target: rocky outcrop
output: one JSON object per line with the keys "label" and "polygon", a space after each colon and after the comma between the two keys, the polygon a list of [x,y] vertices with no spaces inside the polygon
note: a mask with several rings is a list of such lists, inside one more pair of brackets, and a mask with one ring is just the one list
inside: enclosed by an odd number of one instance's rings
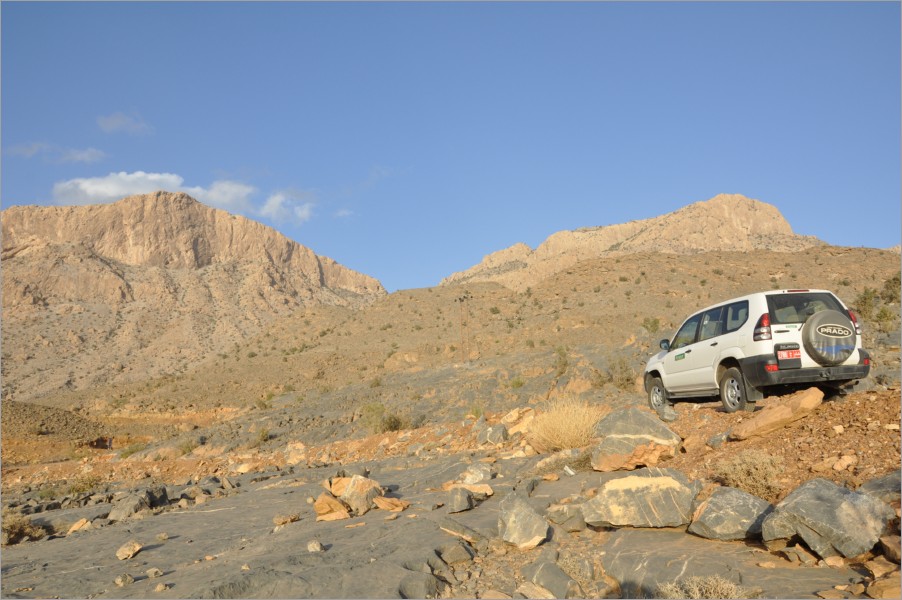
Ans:
{"label": "rocky outcrop", "polygon": [[599,487],[597,495],[581,505],[586,523],[596,527],[676,527],[688,524],[691,518],[693,501],[698,493],[698,484],[690,482],[685,475],[672,469],[644,468],[628,473],[611,473]]}
{"label": "rocky outcrop", "polygon": [[145,377],[184,369],[186,365],[229,347],[274,318],[311,305],[363,306],[386,294],[378,280],[343,267],[259,223],[203,205],[186,194],[161,192],[129,197],[111,204],[61,207],[14,206],[2,211],[3,311],[3,348],[17,358],[5,373],[4,398],[25,399],[63,388],[74,389],[126,379],[132,365]]}
{"label": "rocky outcrop", "polygon": [[467,270],[453,274],[443,280],[441,284],[456,284],[480,281],[494,281],[516,290],[522,290],[583,260],[641,252],[657,252],[685,254],[723,250],[736,251],[765,250],[791,252],[824,243],[813,237],[794,234],[789,224],[774,206],[736,194],[721,194],[709,200],[692,204],[671,213],[654,218],[613,225],[558,232],[548,238],[534,250],[521,243],[486,256],[481,263]]}
{"label": "rocky outcrop", "polygon": [[744,440],[752,437],[765,435],[774,432],[799,419],[809,414],[822,403],[824,395],[820,389],[812,387],[794,394],[786,398],[781,398],[778,403],[770,404],[750,418],[742,422],[732,429],[729,435],[730,440]]}

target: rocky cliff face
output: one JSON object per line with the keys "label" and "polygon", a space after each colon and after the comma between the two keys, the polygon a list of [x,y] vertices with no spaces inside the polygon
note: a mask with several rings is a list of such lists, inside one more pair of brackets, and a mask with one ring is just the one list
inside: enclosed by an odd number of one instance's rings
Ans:
{"label": "rocky cliff face", "polygon": [[486,256],[481,263],[467,270],[453,274],[443,280],[442,285],[479,281],[495,281],[515,290],[522,290],[583,260],[641,252],[659,252],[679,254],[691,254],[713,251],[739,251],[764,250],[792,252],[824,243],[813,237],[796,235],[776,207],[741,195],[721,194],[709,200],[695,203],[671,213],[650,219],[614,225],[559,232],[552,235],[534,250],[522,243]]}
{"label": "rocky cliff face", "polygon": [[[75,388],[134,377],[178,372],[210,354],[227,348],[275,317],[301,307],[323,304],[358,307],[386,294],[378,280],[343,267],[259,223],[206,206],[184,194],[158,193],[128,197],[113,204],[76,207],[12,207],[2,212],[4,391],[31,397],[62,387]],[[9,381],[15,382],[17,391],[6,387]]]}

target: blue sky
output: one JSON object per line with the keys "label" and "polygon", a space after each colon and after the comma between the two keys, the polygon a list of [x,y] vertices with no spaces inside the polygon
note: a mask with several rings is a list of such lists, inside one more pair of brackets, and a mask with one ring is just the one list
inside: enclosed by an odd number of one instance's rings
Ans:
{"label": "blue sky", "polygon": [[2,2],[2,204],[92,204],[151,189],[185,190],[204,202],[266,222],[316,252],[379,279],[390,290],[432,286],[445,276],[478,263],[484,255],[521,241],[534,248],[553,232],[650,218],[721,193],[739,193],[776,205],[797,233],[815,235],[831,244],[885,248],[900,243],[900,4],[895,2],[621,3],[22,3]]}

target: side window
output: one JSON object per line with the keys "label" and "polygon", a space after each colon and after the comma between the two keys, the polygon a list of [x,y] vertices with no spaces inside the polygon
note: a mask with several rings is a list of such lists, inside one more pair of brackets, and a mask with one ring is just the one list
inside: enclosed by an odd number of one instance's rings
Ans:
{"label": "side window", "polygon": [[701,319],[701,328],[699,337],[699,341],[709,339],[720,335],[724,333],[722,315],[724,311],[724,307],[718,307],[704,312]]}
{"label": "side window", "polygon": [[747,300],[731,304],[725,307],[725,333],[733,332],[741,328],[748,319],[749,311],[749,305]]}
{"label": "side window", "polygon": [[692,317],[686,321],[677,333],[671,345],[671,350],[680,348],[688,345],[694,343],[699,324],[702,315],[701,313]]}

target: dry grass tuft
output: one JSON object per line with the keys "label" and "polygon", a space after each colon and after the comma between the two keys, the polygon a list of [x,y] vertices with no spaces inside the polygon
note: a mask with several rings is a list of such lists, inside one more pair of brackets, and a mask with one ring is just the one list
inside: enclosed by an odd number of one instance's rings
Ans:
{"label": "dry grass tuft", "polygon": [[776,483],[784,470],[783,459],[760,450],[747,450],[740,453],[732,459],[715,463],[712,473],[712,478],[722,484],[740,489],[758,497],[773,503],[777,500],[781,492],[781,488]]}
{"label": "dry grass tuft", "polygon": [[584,400],[565,396],[550,401],[545,411],[534,418],[527,436],[529,443],[539,450],[549,452],[584,447],[590,443],[595,425],[599,419],[610,411],[609,407],[590,404]]}
{"label": "dry grass tuft", "polygon": [[11,545],[28,540],[37,540],[45,536],[48,532],[44,527],[34,524],[24,515],[16,511],[4,509],[2,513],[2,531],[5,544]]}
{"label": "dry grass tuft", "polygon": [[716,599],[755,598],[759,596],[751,590],[734,583],[718,575],[704,577],[694,576],[673,582],[659,585],[656,592],[656,598],[667,599]]}

